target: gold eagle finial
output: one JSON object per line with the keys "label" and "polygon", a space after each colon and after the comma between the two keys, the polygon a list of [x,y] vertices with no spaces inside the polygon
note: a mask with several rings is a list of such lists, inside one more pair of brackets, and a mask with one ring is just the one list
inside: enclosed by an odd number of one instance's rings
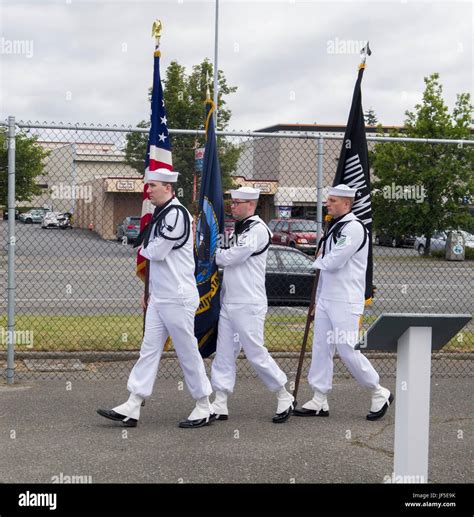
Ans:
{"label": "gold eagle finial", "polygon": [[156,43],[158,47],[158,44],[159,46],[162,29],[162,24],[161,20],[158,19],[154,21],[152,28],[152,37],[153,35],[156,39]]}

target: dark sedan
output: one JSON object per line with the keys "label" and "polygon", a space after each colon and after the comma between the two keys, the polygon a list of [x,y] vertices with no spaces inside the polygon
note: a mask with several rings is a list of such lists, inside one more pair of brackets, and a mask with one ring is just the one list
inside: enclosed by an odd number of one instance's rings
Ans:
{"label": "dark sedan", "polygon": [[[310,268],[315,259],[310,257],[306,254],[298,250],[284,246],[271,245],[268,250],[266,269],[266,292],[268,300],[268,305],[275,306],[309,306],[315,277],[315,271]],[[222,268],[219,268],[219,273],[222,281]]]}
{"label": "dark sedan", "polygon": [[315,259],[298,250],[284,246],[271,245],[268,251],[266,271],[266,290],[269,305],[278,306],[309,306],[315,275],[315,271],[310,268]]}
{"label": "dark sedan", "polygon": [[[275,306],[309,306],[315,277],[315,271],[310,268],[315,259],[310,257],[306,254],[298,250],[284,246],[271,245],[268,250],[266,268],[266,275],[265,282],[268,305]],[[222,268],[219,268],[219,275],[222,282]]]}
{"label": "dark sedan", "polygon": [[388,233],[381,232],[376,234],[375,239],[375,243],[376,245],[396,247],[402,247],[404,246],[413,247],[415,242],[415,236],[411,235],[395,235]]}
{"label": "dark sedan", "polygon": [[[6,208],[4,208],[3,213],[3,218],[4,220],[8,220],[8,209]],[[17,220],[19,219],[19,215],[20,213],[18,209],[16,209],[15,212],[15,219]]]}

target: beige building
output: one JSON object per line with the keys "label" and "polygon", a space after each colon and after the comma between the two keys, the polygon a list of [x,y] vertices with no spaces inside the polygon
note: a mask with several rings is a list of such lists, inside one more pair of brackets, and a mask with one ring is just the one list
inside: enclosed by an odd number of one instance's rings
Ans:
{"label": "beige building", "polygon": [[37,183],[43,190],[42,194],[34,197],[31,201],[19,203],[19,207],[24,206],[40,207],[46,206],[55,211],[65,212],[66,211],[75,212],[76,201],[80,198],[84,198],[88,194],[80,187],[84,182],[100,177],[114,176],[133,177],[138,173],[124,162],[124,153],[111,143],[100,144],[96,143],[75,143],[55,141],[37,141],[39,145],[50,152],[45,161],[44,173],[36,178]]}
{"label": "beige building", "polygon": [[104,239],[114,239],[117,225],[127,216],[141,215],[143,182],[137,171],[125,163],[125,154],[112,143],[75,143],[55,141],[37,141],[40,146],[48,150],[49,154],[45,161],[44,173],[37,177],[37,183],[43,191],[42,195],[35,196],[31,201],[19,203],[19,207],[47,207],[54,211],[73,213],[73,227],[94,229]]}
{"label": "beige building", "polygon": [[[312,218],[316,217],[318,150],[318,141],[314,139],[308,139],[303,134],[300,138],[275,138],[269,137],[255,138],[244,143],[237,167],[237,175],[249,183],[262,182],[268,182],[278,185],[266,203],[272,208],[267,215],[267,220],[273,217],[277,217],[284,213],[286,216]],[[325,196],[328,188],[332,183],[336,172],[341,146],[343,140],[325,139],[324,144],[323,171],[323,196]],[[258,131],[267,133],[292,132],[306,133],[311,132],[319,132],[325,134],[344,134],[345,126],[301,125],[286,124],[273,126]],[[384,131],[402,128],[388,127],[383,127]],[[368,127],[367,133],[375,132],[375,128]],[[368,141],[369,150],[373,147],[374,142]]]}
{"label": "beige building", "polygon": [[[138,172],[126,164],[124,152],[112,143],[89,143],[43,142],[38,143],[50,151],[43,176],[38,178],[38,183],[45,191],[27,206],[47,206],[56,211],[71,211],[74,215],[73,226],[81,228],[88,228],[97,232],[103,239],[115,239],[117,225],[127,216],[137,216],[141,215],[143,181]],[[262,190],[257,212],[266,221],[282,215],[295,217],[316,218],[318,146],[317,139],[308,139],[303,134],[301,138],[288,138],[256,137],[239,142],[241,150],[234,178],[236,185],[257,187]],[[323,197],[335,176],[342,140],[325,139],[323,165]],[[259,131],[268,133],[289,132],[318,132],[325,134],[344,133],[346,126],[300,125],[276,125]],[[375,128],[368,127],[367,133],[375,132]],[[385,131],[402,128],[384,127]],[[373,146],[374,142],[369,142],[369,149]]]}
{"label": "beige building", "polygon": [[87,199],[78,199],[74,219],[74,227],[87,228],[96,232],[104,239],[112,240],[116,238],[116,227],[128,216],[140,216],[142,208],[143,188],[143,179],[135,174],[135,177],[115,177],[95,178],[81,184],[84,190],[92,193],[92,201],[87,203]]}

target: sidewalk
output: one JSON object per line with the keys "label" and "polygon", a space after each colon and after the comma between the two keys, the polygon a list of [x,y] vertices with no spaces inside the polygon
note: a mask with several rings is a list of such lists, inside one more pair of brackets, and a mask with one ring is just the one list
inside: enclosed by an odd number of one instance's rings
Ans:
{"label": "sidewalk", "polygon": [[[270,421],[276,407],[274,398],[257,379],[238,379],[236,392],[230,401],[230,420],[191,430],[177,428],[178,421],[187,417],[194,404],[186,390],[182,390],[178,380],[158,379],[153,396],[148,400],[137,428],[123,428],[97,415],[96,408],[112,407],[127,399],[126,381],[71,381],[70,387],[67,380],[22,382],[10,387],[0,383],[0,483],[51,483],[53,479],[67,479],[69,475],[94,483],[244,483],[380,483],[393,471],[394,405],[380,422],[368,422],[365,417],[370,405],[369,394],[352,379],[336,380],[330,399],[330,418],[292,418],[284,425],[275,425]],[[436,483],[472,483],[473,418],[472,413],[472,379],[433,379],[430,432],[430,458],[429,481]],[[305,381],[300,389],[299,400],[300,406],[312,396]],[[388,387],[394,391],[394,379],[389,379]]]}

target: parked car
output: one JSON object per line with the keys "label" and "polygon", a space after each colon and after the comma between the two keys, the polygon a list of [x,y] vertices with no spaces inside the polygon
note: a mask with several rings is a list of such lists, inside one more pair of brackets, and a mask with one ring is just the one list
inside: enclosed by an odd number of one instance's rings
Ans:
{"label": "parked car", "polygon": [[[4,208],[3,213],[3,220],[8,220],[8,209],[6,208]],[[20,214],[18,209],[15,209],[15,219],[18,220]]]}
{"label": "parked car", "polygon": [[273,234],[272,243],[278,245],[293,247],[306,253],[314,254],[316,249],[317,233],[317,225],[315,221],[302,219],[272,219],[268,225]]}
{"label": "parked car", "polygon": [[309,306],[310,304],[315,275],[315,270],[311,269],[314,260],[304,253],[296,249],[286,246],[271,245],[268,251],[266,269],[266,290],[269,305],[278,306]]}
{"label": "parked car", "polygon": [[[268,304],[274,306],[309,306],[315,277],[315,271],[311,269],[314,260],[301,251],[285,246],[271,245],[268,250],[266,266],[266,274],[265,281]],[[222,277],[223,271],[221,267],[218,274]]]}
{"label": "parked car", "polygon": [[375,236],[375,243],[376,245],[396,247],[402,247],[404,246],[413,247],[415,242],[415,236],[408,234],[396,235],[386,232],[377,232]]}
{"label": "parked car", "polygon": [[50,212],[50,208],[41,208],[37,209],[33,209],[23,213],[19,214],[19,220],[27,224],[36,223],[42,223],[43,218],[46,213]]}
{"label": "parked car", "polygon": [[117,226],[116,235],[118,241],[122,240],[124,236],[127,238],[127,242],[133,243],[137,237],[140,231],[140,222],[141,218],[138,216],[128,216]]}
{"label": "parked car", "polygon": [[474,248],[474,235],[470,233],[463,230],[459,230],[459,234],[460,232],[464,238],[465,244],[465,246],[470,248]]}
{"label": "parked car", "polygon": [[[444,250],[446,247],[448,233],[450,230],[446,231],[438,232],[431,237],[430,248],[431,251]],[[423,236],[419,237],[416,237],[414,247],[420,255],[423,255],[425,250],[426,244],[426,238]],[[474,235],[462,230],[456,230],[463,236],[466,247],[473,248],[474,250]]]}
{"label": "parked car", "polygon": [[224,226],[224,233],[229,236],[233,234],[234,233],[236,220],[232,219],[225,219]]}
{"label": "parked car", "polygon": [[72,229],[71,218],[72,220],[72,214],[69,212],[64,213],[58,212],[47,212],[44,216],[41,224],[41,228],[45,229],[49,228]]}

